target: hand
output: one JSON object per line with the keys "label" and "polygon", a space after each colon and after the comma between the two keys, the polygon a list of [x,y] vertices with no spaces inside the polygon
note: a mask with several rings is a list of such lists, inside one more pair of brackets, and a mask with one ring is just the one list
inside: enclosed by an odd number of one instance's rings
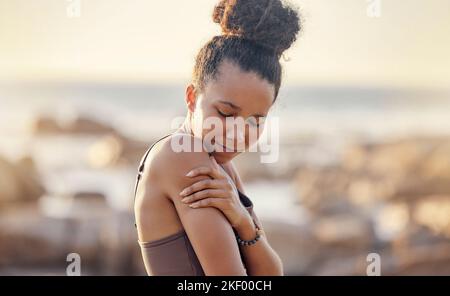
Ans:
{"label": "hand", "polygon": [[195,208],[214,207],[220,210],[226,217],[233,228],[238,228],[243,224],[248,222],[251,218],[250,214],[240,201],[239,194],[234,183],[222,167],[218,164],[213,156],[210,156],[212,163],[211,167],[204,166],[196,168],[190,171],[186,176],[193,177],[200,175],[208,175],[213,179],[206,179],[195,183],[181,191],[182,202],[189,204],[190,207]]}

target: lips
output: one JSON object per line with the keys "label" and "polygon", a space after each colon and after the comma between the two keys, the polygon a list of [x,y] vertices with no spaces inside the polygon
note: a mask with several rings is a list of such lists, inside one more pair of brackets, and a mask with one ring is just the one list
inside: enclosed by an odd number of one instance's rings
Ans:
{"label": "lips", "polygon": [[244,152],[244,150],[241,150],[237,149],[237,150],[233,148],[229,148],[223,145],[218,142],[215,142],[214,144],[219,146],[223,148],[224,150],[221,152],[230,153],[235,153]]}

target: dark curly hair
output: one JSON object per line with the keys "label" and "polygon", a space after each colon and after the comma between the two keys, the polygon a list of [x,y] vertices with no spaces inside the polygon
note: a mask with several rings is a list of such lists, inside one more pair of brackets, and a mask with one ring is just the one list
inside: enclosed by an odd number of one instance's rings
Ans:
{"label": "dark curly hair", "polygon": [[220,24],[223,35],[215,36],[203,46],[197,56],[193,73],[193,83],[200,92],[204,91],[204,87],[209,80],[216,79],[219,66],[225,59],[237,65],[244,71],[252,71],[275,86],[274,100],[277,98],[282,78],[282,67],[279,60],[284,51],[288,49],[297,38],[297,35],[301,28],[301,23],[298,12],[282,0],[222,0],[215,6],[212,17],[214,22]]}

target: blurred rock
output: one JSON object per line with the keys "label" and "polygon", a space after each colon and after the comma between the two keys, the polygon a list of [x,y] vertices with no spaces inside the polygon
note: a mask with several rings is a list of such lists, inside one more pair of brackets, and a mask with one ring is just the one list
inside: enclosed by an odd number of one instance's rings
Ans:
{"label": "blurred rock", "polygon": [[412,203],[415,199],[429,195],[450,193],[450,145],[447,140],[424,140],[412,139],[388,143],[351,145],[348,151],[344,153],[340,165],[328,167],[312,168],[306,167],[298,169],[296,177],[300,199],[308,206],[319,204],[324,200],[340,198],[348,199],[353,203],[360,205],[369,205],[376,200],[385,200],[389,199],[400,200],[409,199]]}
{"label": "blurred rock", "polygon": [[395,191],[396,181],[395,179],[385,178],[376,178],[365,175],[366,176],[359,176],[355,175],[357,176],[353,176],[348,188],[348,197],[351,203],[361,208],[365,208],[367,209],[376,206],[377,203],[386,198],[392,196]]}
{"label": "blurred rock", "polygon": [[353,143],[347,147],[344,151],[342,157],[342,161],[341,163],[342,169],[351,172],[361,172],[366,169],[368,161],[369,161],[370,145],[359,144]]}
{"label": "blurred rock", "polygon": [[102,219],[111,214],[112,210],[109,205],[106,198],[103,193],[95,192],[87,192],[81,191],[73,194],[61,195],[45,195],[40,198],[39,203],[41,213],[46,216],[61,219],[72,219],[76,220],[93,219]]}
{"label": "blurred rock", "polygon": [[[91,167],[96,168],[102,168],[123,165],[132,165],[134,166],[138,164],[146,151],[150,146],[150,144],[130,139],[126,137],[116,134],[108,134],[99,140],[90,147],[87,157]],[[148,142],[152,144],[152,141]]]}
{"label": "blurred rock", "polygon": [[331,246],[335,248],[343,248],[351,250],[358,250],[367,248],[373,244],[374,240],[374,233],[370,221],[366,221],[362,218],[355,215],[345,215],[341,214],[339,215],[329,216],[318,219],[312,226],[314,234],[320,244],[330,247]]}
{"label": "blurred rock", "polygon": [[424,157],[424,153],[428,147],[420,145],[416,145],[406,141],[397,141],[399,142],[389,143],[374,146],[370,153],[370,157],[367,164],[367,170],[375,175],[387,176],[385,175],[394,176],[403,176],[408,174],[416,168],[420,164]]}
{"label": "blurred rock", "polygon": [[415,221],[420,225],[426,226],[428,228],[434,233],[440,235],[450,238],[450,194],[448,195],[441,195],[429,196],[425,197],[419,201],[415,204],[414,209],[413,216]]}
{"label": "blurred rock", "polygon": [[420,172],[416,172],[396,183],[391,195],[384,198],[395,200],[403,200],[408,201],[412,203],[419,199],[423,198],[425,196],[434,195],[438,194],[441,195],[450,194],[450,179],[439,177],[427,179],[420,176]]}
{"label": "blurred rock", "polygon": [[65,259],[64,255],[68,250],[63,249],[66,243],[64,232],[64,224],[60,223],[55,223],[55,220],[45,218],[41,215],[37,204],[30,204],[21,206],[15,205],[10,207],[0,215],[0,266],[17,265],[27,265],[31,266],[36,265],[57,263],[64,264]]}
{"label": "blurred rock", "polygon": [[61,127],[57,121],[51,118],[43,117],[36,119],[32,125],[31,129],[34,134],[51,134],[62,133],[63,131]]}
{"label": "blurred rock", "polygon": [[299,170],[296,176],[295,182],[301,203],[312,212],[321,214],[332,213],[343,211],[347,211],[350,205],[346,198],[347,193],[350,182],[350,176],[338,168],[331,167],[329,168],[304,168]]}
{"label": "blurred rock", "polygon": [[16,174],[16,169],[14,165],[5,159],[0,157],[0,205],[4,203],[23,198],[22,197],[22,190],[19,185]]}
{"label": "blurred rock", "polygon": [[36,200],[40,197],[45,193],[45,189],[43,183],[42,185],[41,177],[34,162],[33,158],[29,157],[24,157],[19,160],[16,165],[17,173],[19,177],[20,185],[22,189],[23,193],[23,200]]}
{"label": "blurred rock", "polygon": [[381,254],[383,274],[397,275],[401,274],[418,275],[450,274],[450,138],[411,138],[379,143],[353,143],[342,155],[341,161],[336,164],[325,166],[303,166],[298,169],[295,179],[296,188],[302,205],[313,215],[311,228],[321,253],[309,270],[310,274],[325,275],[364,275],[366,263],[364,255],[373,252]]}
{"label": "blurred rock", "polygon": [[286,275],[300,275],[307,274],[310,267],[317,259],[320,255],[320,250],[317,248],[318,244],[317,240],[308,228],[272,220],[261,220],[261,222],[264,226],[264,230],[270,243],[270,244],[280,257],[283,263],[284,270]]}
{"label": "blurred rock", "polygon": [[256,152],[246,152],[248,153],[243,153],[237,156],[234,162],[235,165],[243,182],[249,182],[264,179],[268,180],[273,179],[274,174],[270,172],[270,168],[266,165],[262,164],[260,160],[260,153]]}
{"label": "blurred rock", "polygon": [[42,117],[37,119],[33,125],[32,131],[39,136],[40,134],[53,135],[63,134],[70,135],[96,135],[101,137],[89,150],[87,157],[90,165],[94,168],[102,168],[121,165],[134,165],[139,162],[145,152],[151,143],[157,140],[147,142],[143,142],[131,139],[121,134],[111,126],[86,118],[80,117],[64,125],[51,118]]}
{"label": "blurred rock", "polygon": [[72,122],[67,126],[65,131],[68,133],[77,134],[105,134],[115,132],[114,128],[110,126],[91,119],[80,117],[82,118],[78,118]]}
{"label": "blurred rock", "polygon": [[[429,276],[450,275],[450,242],[439,244],[431,244],[419,246],[409,246],[402,249],[398,249],[393,253],[388,253],[381,257],[382,259],[382,275],[403,275],[410,276],[425,275]],[[387,266],[390,268],[383,267],[383,263],[387,261],[393,262]]]}
{"label": "blurred rock", "polygon": [[432,151],[429,153],[424,161],[423,165],[420,170],[422,173],[423,178],[428,179],[438,178],[448,180],[450,180],[450,143],[446,142],[439,145]]}
{"label": "blurred rock", "polygon": [[308,275],[319,276],[365,276],[366,274],[367,263],[366,259],[368,254],[364,252],[347,252],[349,253],[336,252],[332,249],[327,250],[321,250],[325,255],[318,259],[318,260],[311,268]]}
{"label": "blurred rock", "polygon": [[94,192],[80,191],[75,193],[74,192],[73,198],[78,202],[83,202],[92,204],[93,203],[99,204],[105,207],[109,206],[108,205],[106,197],[103,193],[99,192]]}
{"label": "blurred rock", "polygon": [[387,241],[393,241],[397,239],[402,236],[402,234],[406,233],[408,227],[411,220],[409,205],[405,202],[392,202],[381,205],[374,215],[374,225],[377,235],[380,240]]}
{"label": "blurred rock", "polygon": [[114,128],[105,124],[99,122],[88,118],[79,117],[75,119],[67,124],[62,124],[55,119],[46,117],[37,118],[32,125],[32,132],[35,134],[62,134],[60,133],[69,134],[104,134],[111,133],[115,132]]}
{"label": "blurred rock", "polygon": [[35,201],[46,192],[41,182],[32,158],[28,157],[19,160],[18,163],[14,164],[7,160],[0,157],[0,207],[5,206],[9,203],[16,202]]}
{"label": "blurred rock", "polygon": [[[71,209],[65,212],[61,205],[52,203],[62,212],[56,215],[47,215],[50,211],[43,210],[43,205],[32,204],[20,206],[13,206],[0,216],[0,271],[5,267],[36,268],[38,265],[41,269],[50,268],[64,275],[68,264],[66,260],[68,254],[73,253],[80,254],[82,261],[82,274],[120,275],[145,274],[135,232],[132,213],[126,212],[116,212],[104,206],[102,211],[97,203],[101,203],[101,196],[84,193],[77,196],[77,200],[81,202],[75,209],[73,204],[64,204]],[[99,214],[100,210],[104,214]],[[47,201],[46,206],[50,205]]]}

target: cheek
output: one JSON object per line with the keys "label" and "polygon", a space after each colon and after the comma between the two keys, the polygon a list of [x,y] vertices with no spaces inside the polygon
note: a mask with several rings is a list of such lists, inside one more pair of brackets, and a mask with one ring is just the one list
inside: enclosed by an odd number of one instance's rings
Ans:
{"label": "cheek", "polygon": [[217,117],[219,119],[220,125],[221,126],[216,127],[212,132],[219,143],[223,143],[225,144],[229,141],[227,138],[226,123],[225,119]]}
{"label": "cheek", "polygon": [[246,136],[247,138],[247,144],[249,147],[253,145],[258,141],[262,134],[264,130],[264,125],[258,128],[254,127],[249,127],[247,130]]}
{"label": "cheek", "polygon": [[250,128],[249,132],[247,134],[247,146],[249,147],[253,145],[257,142],[258,142],[259,137],[261,136],[260,133],[258,133],[256,129]]}
{"label": "cheek", "polygon": [[210,111],[207,105],[207,103],[203,96],[199,96],[196,107],[193,113],[192,114],[192,130],[195,136],[202,138],[205,134],[205,120],[209,115]]}
{"label": "cheek", "polygon": [[[203,125],[203,129],[202,132],[203,138],[207,137],[209,139],[218,139],[219,143],[223,143],[225,140],[226,133],[225,126],[226,123],[224,118],[222,118],[213,112],[203,113],[201,124]],[[200,120],[198,120],[198,124],[200,124]]]}

